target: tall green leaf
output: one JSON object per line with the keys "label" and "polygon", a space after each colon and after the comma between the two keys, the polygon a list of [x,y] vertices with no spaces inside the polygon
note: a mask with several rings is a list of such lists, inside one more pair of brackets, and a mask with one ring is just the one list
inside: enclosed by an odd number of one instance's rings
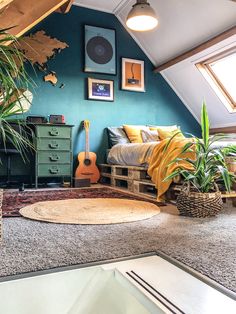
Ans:
{"label": "tall green leaf", "polygon": [[[26,90],[29,86],[33,87],[33,82],[27,73],[24,66],[25,56],[19,49],[17,45],[17,38],[8,33],[11,28],[0,29],[0,143],[6,148],[7,143],[11,143],[15,149],[16,149],[21,153],[23,157],[27,149],[32,146],[28,137],[27,132],[24,132],[26,126],[22,127],[22,123],[19,122],[19,132],[16,131],[9,122],[9,121],[14,115],[23,113],[23,109],[21,105],[22,94],[22,90]],[[14,106],[18,103],[18,107]]]}
{"label": "tall green leaf", "polygon": [[209,142],[209,120],[206,106],[205,102],[203,102],[201,114],[201,123],[202,133],[202,137],[205,147],[207,147]]}
{"label": "tall green leaf", "polygon": [[224,182],[225,187],[228,193],[229,192],[231,191],[231,185],[232,183],[230,175],[228,169],[225,168],[221,166],[218,166],[218,169],[222,176],[222,178]]}
{"label": "tall green leaf", "polygon": [[[227,191],[230,191],[231,186],[236,177],[235,175],[230,173],[227,167],[226,160],[226,156],[236,157],[236,146],[230,146],[223,148],[216,147],[214,143],[215,143],[227,137],[223,134],[217,134],[211,137],[209,135],[209,131],[210,125],[205,102],[203,102],[201,114],[201,120],[202,138],[195,137],[193,134],[187,134],[191,136],[195,150],[195,157],[193,160],[189,160],[189,158],[185,157],[184,152],[188,152],[193,150],[190,143],[184,145],[180,153],[171,160],[168,165],[169,166],[177,162],[181,165],[181,160],[192,166],[189,170],[179,168],[168,175],[164,181],[172,179],[177,175],[182,175],[184,181],[189,182],[192,187],[196,190],[203,193],[207,193],[211,191],[219,180],[222,180]],[[174,137],[173,137],[166,143],[166,150],[167,150]]]}

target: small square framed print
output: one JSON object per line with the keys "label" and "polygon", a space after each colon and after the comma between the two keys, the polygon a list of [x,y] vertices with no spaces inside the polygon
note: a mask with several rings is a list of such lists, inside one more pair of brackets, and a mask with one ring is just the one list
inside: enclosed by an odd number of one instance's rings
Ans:
{"label": "small square framed print", "polygon": [[92,78],[88,78],[88,99],[91,100],[111,101],[114,101],[114,81],[112,80],[105,80]]}
{"label": "small square framed print", "polygon": [[122,90],[126,90],[140,92],[145,92],[145,88],[144,67],[144,61],[142,60],[130,59],[126,58],[122,58],[122,81],[121,88]]}

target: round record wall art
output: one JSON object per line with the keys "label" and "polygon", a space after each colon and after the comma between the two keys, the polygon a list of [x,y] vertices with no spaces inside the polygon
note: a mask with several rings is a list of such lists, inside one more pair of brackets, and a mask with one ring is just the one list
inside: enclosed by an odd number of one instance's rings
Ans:
{"label": "round record wall art", "polygon": [[84,71],[87,72],[100,73],[116,75],[116,37],[115,30],[85,25],[85,64]]}

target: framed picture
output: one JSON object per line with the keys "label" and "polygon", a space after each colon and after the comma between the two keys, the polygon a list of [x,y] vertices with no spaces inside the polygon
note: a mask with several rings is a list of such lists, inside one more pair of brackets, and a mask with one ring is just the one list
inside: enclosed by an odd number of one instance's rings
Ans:
{"label": "framed picture", "polygon": [[87,72],[100,73],[107,74],[116,75],[116,33],[114,29],[110,29],[98,27],[93,26],[85,25],[85,42],[84,40],[85,48],[84,46],[85,52],[85,60],[84,71]]}
{"label": "framed picture", "polygon": [[88,78],[88,99],[91,100],[111,101],[114,101],[114,81],[112,80],[104,80],[92,78]]}
{"label": "framed picture", "polygon": [[140,92],[145,92],[145,88],[144,67],[144,61],[140,60],[124,58],[122,58],[122,82],[121,86],[122,90],[126,90]]}

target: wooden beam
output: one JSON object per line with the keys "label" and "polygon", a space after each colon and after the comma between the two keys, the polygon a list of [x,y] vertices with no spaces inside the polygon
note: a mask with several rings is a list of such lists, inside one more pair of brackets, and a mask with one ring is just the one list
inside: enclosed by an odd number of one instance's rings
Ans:
{"label": "wooden beam", "polygon": [[57,12],[65,14],[69,12],[72,5],[74,1],[75,0],[70,0],[68,1],[63,5],[55,12]]}
{"label": "wooden beam", "polygon": [[154,69],[154,72],[157,73],[162,71],[173,65],[182,61],[198,53],[203,51],[208,48],[232,36],[236,34],[236,26],[235,26],[231,28],[218,35],[203,43],[195,47],[190,50],[185,52],[178,56],[158,66]]}
{"label": "wooden beam", "polygon": [[0,11],[5,7],[10,4],[13,0],[0,0]]}
{"label": "wooden beam", "polygon": [[10,3],[8,7],[1,13],[0,24],[0,28],[6,28],[14,26],[9,32],[17,37],[22,35],[49,15],[68,2],[68,0],[40,0],[36,1],[26,0],[15,0]]}
{"label": "wooden beam", "polygon": [[214,128],[210,129],[210,134],[223,133],[236,133],[236,125],[234,126],[226,127],[218,128]]}

